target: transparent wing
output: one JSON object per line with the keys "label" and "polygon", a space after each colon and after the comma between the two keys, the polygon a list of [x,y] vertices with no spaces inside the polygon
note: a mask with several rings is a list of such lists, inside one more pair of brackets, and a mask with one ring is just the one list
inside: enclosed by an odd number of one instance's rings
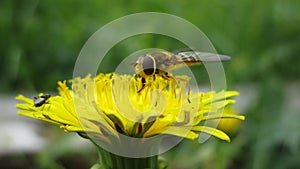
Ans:
{"label": "transparent wing", "polygon": [[230,56],[217,54],[213,53],[203,52],[185,51],[187,52],[181,52],[176,55],[182,56],[181,57],[184,62],[192,62],[190,61],[199,62],[221,62],[228,61],[232,58]]}

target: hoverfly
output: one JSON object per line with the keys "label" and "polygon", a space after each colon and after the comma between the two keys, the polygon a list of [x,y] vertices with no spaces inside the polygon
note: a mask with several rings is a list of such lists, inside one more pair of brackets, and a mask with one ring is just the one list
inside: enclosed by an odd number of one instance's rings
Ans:
{"label": "hoverfly", "polygon": [[230,61],[230,57],[225,55],[220,55],[212,53],[192,51],[182,51],[176,52],[160,51],[156,51],[140,56],[135,63],[131,64],[135,67],[135,71],[138,76],[142,78],[142,87],[138,91],[139,94],[146,86],[146,78],[153,76],[153,79],[155,79],[155,76],[160,76],[167,80],[173,78],[168,72],[173,69],[185,66],[189,66],[208,62]]}
{"label": "hoverfly", "polygon": [[39,97],[34,97],[34,105],[35,107],[39,107],[46,103],[46,101],[52,96],[49,94],[44,94],[42,95],[37,96]]}

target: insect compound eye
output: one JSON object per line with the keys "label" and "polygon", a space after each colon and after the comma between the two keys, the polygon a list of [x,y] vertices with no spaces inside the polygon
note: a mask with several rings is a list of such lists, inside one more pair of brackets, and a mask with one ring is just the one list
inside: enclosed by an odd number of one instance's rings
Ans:
{"label": "insect compound eye", "polygon": [[145,74],[148,75],[153,75],[155,72],[156,67],[155,65],[155,61],[153,57],[148,55],[145,55],[143,58],[142,66]]}

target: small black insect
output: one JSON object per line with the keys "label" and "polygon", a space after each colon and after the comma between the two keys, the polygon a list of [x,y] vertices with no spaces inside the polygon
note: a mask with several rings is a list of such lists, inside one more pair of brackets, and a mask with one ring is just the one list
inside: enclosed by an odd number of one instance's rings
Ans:
{"label": "small black insect", "polygon": [[49,94],[43,94],[45,95],[41,95],[37,97],[34,97],[34,105],[35,107],[39,107],[46,103],[46,101],[52,96]]}

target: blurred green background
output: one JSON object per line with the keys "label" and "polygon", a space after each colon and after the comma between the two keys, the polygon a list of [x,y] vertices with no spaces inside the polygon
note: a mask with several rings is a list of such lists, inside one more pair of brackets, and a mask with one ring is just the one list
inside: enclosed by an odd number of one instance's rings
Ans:
{"label": "blurred green background", "polygon": [[[123,0],[117,1],[45,0],[41,1],[33,0],[20,1],[14,0],[0,0],[0,7],[0,81],[0,95],[8,95],[20,93],[56,92],[56,81],[72,78],[73,68],[78,55],[83,45],[92,34],[107,23],[121,17],[132,13],[153,11],[174,14],[187,20],[199,27],[209,38],[218,52],[232,56],[232,60],[224,65],[229,89],[241,89],[240,103],[244,105],[241,109],[237,108],[241,113],[246,115],[246,121],[242,122],[239,129],[231,134],[232,140],[230,144],[212,138],[204,144],[199,144],[195,141],[184,141],[174,149],[162,155],[169,161],[172,168],[177,169],[226,169],[244,168],[267,169],[300,169],[300,109],[299,105],[300,93],[300,14],[300,1],[263,0],[254,2],[250,0],[232,1],[210,0],[199,1],[195,0],[187,1],[182,0],[166,1],[129,1]],[[0,168],[87,168],[97,161],[96,153],[91,148],[87,148],[83,151],[76,151],[66,143],[68,136],[57,128],[43,123],[41,131],[58,147],[68,147],[44,150],[28,154],[24,150],[13,154],[0,153]],[[163,48],[171,51],[184,47],[173,39],[156,35],[143,35],[124,40],[109,51],[107,59],[101,67],[101,71],[106,72],[113,71],[115,66],[126,56],[135,51],[145,48]],[[202,68],[196,67],[195,71]]]}

